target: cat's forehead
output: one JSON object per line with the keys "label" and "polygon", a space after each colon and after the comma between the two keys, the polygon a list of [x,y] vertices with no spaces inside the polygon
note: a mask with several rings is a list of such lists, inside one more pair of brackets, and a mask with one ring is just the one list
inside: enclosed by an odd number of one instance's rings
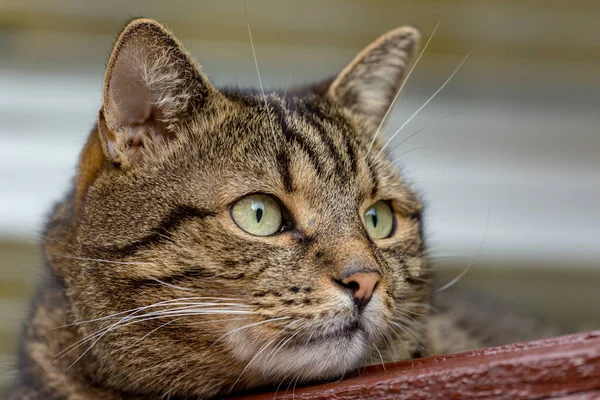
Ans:
{"label": "cat's forehead", "polygon": [[235,141],[249,151],[243,154],[250,156],[254,154],[263,157],[269,154],[283,157],[281,153],[285,152],[288,157],[300,156],[306,158],[311,167],[321,175],[327,175],[331,166],[336,167],[339,173],[344,165],[350,174],[356,173],[360,157],[367,159],[368,142],[366,138],[367,134],[338,107],[320,96],[308,94],[303,96],[286,96],[276,92],[265,94],[251,92],[231,95],[236,107],[235,112],[229,113],[217,134]]}
{"label": "cat's forehead", "polygon": [[222,122],[211,134],[215,143],[214,152],[218,161],[219,175],[228,192],[236,192],[241,195],[253,192],[265,192],[294,197],[301,195],[324,208],[352,206],[365,200],[392,199],[412,201],[415,197],[385,154],[378,155],[376,151],[368,151],[372,132],[367,131],[340,108],[321,96],[311,93],[300,95],[295,94],[286,96],[278,92],[268,93],[264,96],[259,92],[240,93],[234,92],[227,95],[234,105]]}

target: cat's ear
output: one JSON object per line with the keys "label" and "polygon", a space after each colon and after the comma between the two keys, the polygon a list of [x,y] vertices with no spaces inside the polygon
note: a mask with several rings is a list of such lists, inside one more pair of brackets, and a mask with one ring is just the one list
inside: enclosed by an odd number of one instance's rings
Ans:
{"label": "cat's ear", "polygon": [[154,20],[146,19],[135,19],[128,24],[117,39],[111,54],[104,77],[103,102],[99,117],[98,128],[105,155],[110,160],[122,166],[131,166],[141,159],[153,149],[160,148],[161,144],[175,138],[177,134],[177,127],[191,115],[197,112],[219,93],[202,73],[174,36],[163,26]]}
{"label": "cat's ear", "polygon": [[419,44],[420,34],[416,29],[409,27],[401,27],[382,36],[358,54],[334,80],[328,89],[327,94],[333,100],[364,120],[371,127],[378,126],[391,105],[411,65]]}

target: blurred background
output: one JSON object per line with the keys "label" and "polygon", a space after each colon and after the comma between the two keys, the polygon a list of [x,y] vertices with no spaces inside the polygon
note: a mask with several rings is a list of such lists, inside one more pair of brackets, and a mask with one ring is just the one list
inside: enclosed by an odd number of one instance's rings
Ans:
{"label": "blurred background", "polygon": [[[444,283],[451,280],[472,262],[473,266],[458,284],[482,290],[544,315],[570,331],[600,327],[600,1],[496,0],[277,1],[248,0],[248,17],[251,24],[263,82],[267,89],[312,82],[335,74],[363,48],[381,34],[400,25],[414,25],[422,31],[425,41],[440,20],[440,27],[402,94],[386,130],[389,136],[435,92],[474,45],[475,51],[445,89],[398,135],[393,145],[398,165],[421,192],[427,205],[426,226],[432,257]],[[162,1],[0,0],[0,371],[10,371],[20,327],[31,291],[40,275],[41,259],[36,242],[49,207],[65,193],[79,152],[95,120],[100,105],[103,70],[115,36],[126,20],[133,16],[153,17],[170,26],[218,86],[258,87],[242,1]],[[11,374],[2,374],[1,387]]]}

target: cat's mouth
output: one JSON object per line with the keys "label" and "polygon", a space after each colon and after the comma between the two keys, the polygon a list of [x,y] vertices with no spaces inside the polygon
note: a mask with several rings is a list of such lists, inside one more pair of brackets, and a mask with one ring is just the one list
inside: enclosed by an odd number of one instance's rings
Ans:
{"label": "cat's mouth", "polygon": [[308,345],[319,344],[331,341],[351,341],[356,335],[361,333],[364,334],[366,333],[362,324],[359,320],[353,320],[348,323],[337,330],[333,331],[329,330],[320,332],[316,331],[310,332],[306,338],[299,338],[291,344],[295,345]]}

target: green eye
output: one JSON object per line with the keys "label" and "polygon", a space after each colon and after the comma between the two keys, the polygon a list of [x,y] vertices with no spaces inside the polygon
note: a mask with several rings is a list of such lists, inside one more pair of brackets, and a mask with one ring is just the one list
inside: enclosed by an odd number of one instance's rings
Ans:
{"label": "green eye", "polygon": [[269,236],[281,230],[282,224],[282,211],[280,205],[270,196],[259,194],[254,194],[243,198],[233,205],[231,212],[233,220],[240,228],[249,233],[256,236]]}
{"label": "green eye", "polygon": [[394,223],[394,216],[392,211],[386,203],[382,201],[378,201],[365,212],[364,217],[368,234],[374,239],[381,239],[386,238],[391,234]]}

